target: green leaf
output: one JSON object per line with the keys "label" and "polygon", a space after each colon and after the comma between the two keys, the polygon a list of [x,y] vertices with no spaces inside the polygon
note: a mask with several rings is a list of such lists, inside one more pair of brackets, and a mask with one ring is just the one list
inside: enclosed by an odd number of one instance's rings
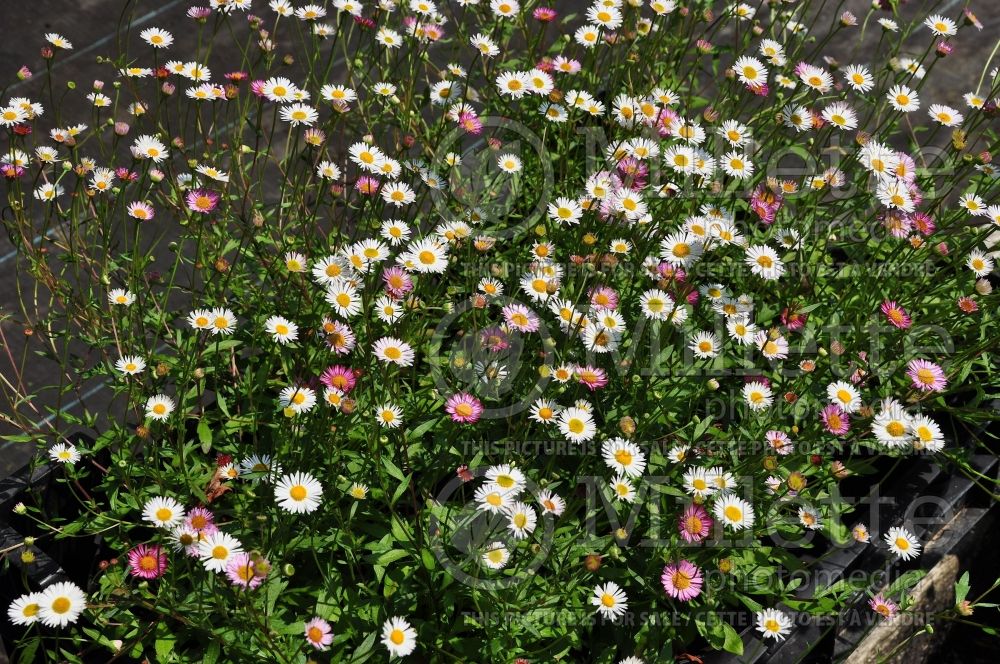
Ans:
{"label": "green leaf", "polygon": [[377,564],[385,566],[393,562],[397,561],[410,555],[408,551],[397,549],[393,549],[378,556],[376,560]]}
{"label": "green leaf", "polygon": [[172,661],[175,649],[176,642],[176,638],[172,636],[168,638],[156,638],[154,645],[157,660],[164,663]]}
{"label": "green leaf", "polygon": [[22,649],[20,651],[20,661],[30,662],[32,661],[36,661],[35,658],[41,639],[36,637],[24,644]]}
{"label": "green leaf", "polygon": [[903,574],[893,582],[885,592],[886,596],[892,596],[898,593],[904,593],[915,585],[927,574],[927,570],[912,570]]}
{"label": "green leaf", "polygon": [[421,549],[421,555],[422,561],[426,569],[433,571],[436,567],[436,559],[432,553],[429,549],[423,548],[425,549]]}
{"label": "green leaf", "polygon": [[202,417],[197,427],[197,433],[201,446],[202,452],[206,454],[208,453],[212,446],[212,432],[206,419]]}
{"label": "green leaf", "polygon": [[970,575],[967,570],[955,584],[955,604],[961,604],[966,598],[971,587],[970,582]]}
{"label": "green leaf", "polygon": [[394,539],[400,542],[412,542],[414,538],[406,524],[397,516],[393,515],[391,522],[391,532]]}
{"label": "green leaf", "polygon": [[433,418],[422,423],[416,427],[409,433],[408,438],[414,439],[418,439],[426,433],[433,427],[440,422],[442,418]]}
{"label": "green leaf", "polygon": [[351,656],[351,661],[361,661],[367,657],[367,656],[372,650],[374,646],[377,634],[375,632],[371,632],[365,640]]}
{"label": "green leaf", "polygon": [[383,457],[382,461],[385,468],[390,475],[400,481],[405,481],[405,476],[399,468],[387,457]]}
{"label": "green leaf", "polygon": [[[216,664],[221,653],[221,647],[217,641],[211,641],[208,645],[201,664]],[[298,631],[298,626],[296,626],[296,627]]]}
{"label": "green leaf", "polygon": [[393,495],[390,502],[391,505],[394,505],[408,488],[412,475],[407,475],[403,480],[398,486]]}
{"label": "green leaf", "polygon": [[725,640],[723,647],[725,651],[738,655],[742,655],[744,647],[742,640],[739,635],[733,627],[727,623],[722,623]]}
{"label": "green leaf", "polygon": [[751,597],[740,594],[735,594],[736,598],[748,608],[751,611],[755,613],[763,610],[763,606]]}

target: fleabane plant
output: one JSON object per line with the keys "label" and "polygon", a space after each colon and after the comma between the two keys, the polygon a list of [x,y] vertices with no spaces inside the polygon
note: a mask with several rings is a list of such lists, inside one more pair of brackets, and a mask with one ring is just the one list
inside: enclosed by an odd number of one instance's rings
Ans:
{"label": "fleabane plant", "polygon": [[[99,47],[92,86],[59,78],[74,35],[16,35],[19,47],[43,41],[44,72],[29,64],[0,96],[6,231],[15,247],[17,310],[6,315],[3,344],[24,333],[27,349],[4,369],[6,439],[39,447],[37,462],[54,464],[64,507],[54,514],[38,495],[25,495],[11,521],[37,535],[11,553],[25,560],[60,538],[98,549],[91,571],[8,599],[21,655],[82,661],[93,654],[170,662],[552,661],[659,662],[684,652],[741,651],[744,627],[771,646],[790,635],[798,615],[834,615],[868,590],[876,615],[895,615],[905,599],[864,581],[803,593],[781,579],[840,547],[876,547],[893,561],[919,560],[923,536],[909,523],[874,523],[840,499],[843,483],[876,488],[883,475],[927,455],[968,475],[978,429],[997,416],[979,405],[996,397],[994,259],[998,83],[973,11],[899,16],[887,1],[856,15],[807,2],[729,3],[672,0],[575,2],[214,0],[155,26],[139,23],[141,3],[126,3],[119,38]],[[935,99],[926,82],[955,58],[971,59],[982,76],[963,98]],[[57,384],[28,388],[38,357],[56,367]]]}

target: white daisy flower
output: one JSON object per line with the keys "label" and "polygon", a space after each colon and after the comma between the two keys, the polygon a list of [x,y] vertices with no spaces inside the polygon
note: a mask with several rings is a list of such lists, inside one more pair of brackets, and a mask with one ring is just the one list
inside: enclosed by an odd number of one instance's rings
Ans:
{"label": "white daisy flower", "polygon": [[884,536],[885,541],[892,553],[903,560],[909,560],[918,556],[921,551],[921,545],[916,536],[904,528],[900,527],[891,527]]}
{"label": "white daisy flower", "polygon": [[382,629],[382,641],[392,657],[404,657],[412,653],[416,646],[416,632],[404,618],[398,617],[392,617],[385,622]]}
{"label": "white daisy flower", "polygon": [[182,505],[173,498],[160,496],[149,499],[145,504],[143,510],[143,520],[147,521],[161,528],[171,528],[181,523],[185,517],[185,511]]}
{"label": "white daisy flower", "polygon": [[75,623],[86,606],[86,596],[82,589],[72,582],[59,582],[47,587],[40,593],[38,615],[40,621],[47,627],[63,627],[69,624]]}
{"label": "white daisy flower", "polygon": [[243,552],[242,544],[238,539],[220,530],[207,535],[198,542],[198,556],[208,571],[219,572],[224,572],[232,557]]}
{"label": "white daisy flower", "polygon": [[67,443],[57,443],[50,448],[48,453],[51,459],[56,462],[73,465],[82,457],[74,445]]}
{"label": "white daisy flower", "polygon": [[294,513],[307,513],[315,511],[320,505],[323,489],[319,481],[309,474],[299,472],[283,476],[276,484],[274,488],[275,499],[278,505],[286,511]]}
{"label": "white daisy flower", "polygon": [[616,618],[622,615],[627,611],[628,605],[628,601],[627,596],[623,589],[614,582],[608,582],[602,585],[598,585],[594,590],[591,599],[591,604],[597,607],[597,611],[607,618]]}
{"label": "white daisy flower", "polygon": [[765,639],[773,639],[779,641],[783,640],[791,631],[793,624],[791,618],[781,611],[773,608],[769,608],[756,613],[757,628],[762,634]]}

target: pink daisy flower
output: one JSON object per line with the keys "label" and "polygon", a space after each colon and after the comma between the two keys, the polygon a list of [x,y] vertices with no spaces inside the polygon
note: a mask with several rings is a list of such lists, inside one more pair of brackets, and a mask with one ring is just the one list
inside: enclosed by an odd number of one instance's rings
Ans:
{"label": "pink daisy flower", "polygon": [[963,312],[967,314],[975,313],[979,308],[977,302],[971,296],[963,296],[958,298],[957,303],[958,308]]}
{"label": "pink daisy flower", "polygon": [[794,305],[784,308],[781,314],[781,320],[788,330],[792,332],[801,330],[805,325],[808,319],[808,313],[800,312],[798,305]]}
{"label": "pink daisy flower", "polygon": [[869,605],[872,610],[887,620],[891,619],[897,614],[899,607],[895,602],[885,597],[881,593],[876,595],[869,601]]}
{"label": "pink daisy flower", "polygon": [[680,515],[678,523],[679,533],[684,540],[689,543],[694,543],[703,541],[709,534],[715,522],[703,506],[692,503],[685,508],[684,512]]}
{"label": "pink daisy flower", "polygon": [[891,324],[900,329],[906,329],[911,326],[912,320],[903,307],[895,301],[889,300],[885,300],[881,305],[881,310]]}
{"label": "pink daisy flower", "polygon": [[916,212],[911,215],[911,220],[912,226],[918,230],[925,237],[930,235],[936,230],[936,224],[931,216],[924,212]]}
{"label": "pink daisy flower", "polygon": [[890,210],[884,214],[883,220],[883,224],[894,238],[901,239],[908,237],[911,231],[911,218],[901,212]]}
{"label": "pink daisy flower", "polygon": [[770,450],[782,455],[790,454],[793,450],[793,446],[788,435],[783,432],[775,430],[771,430],[765,433],[765,438],[768,444]]}
{"label": "pink daisy flower", "polygon": [[502,309],[502,313],[507,324],[521,332],[533,332],[539,329],[539,317],[527,307],[520,304],[509,304]]}
{"label": "pink daisy flower", "polygon": [[603,369],[589,366],[585,366],[577,367],[575,374],[579,381],[592,391],[594,391],[607,385],[609,381],[607,374]]}
{"label": "pink daisy flower", "polygon": [[332,351],[339,355],[344,355],[350,353],[356,345],[356,338],[349,325],[340,321],[328,319],[324,319],[323,324],[323,331],[328,345]]}
{"label": "pink daisy flower", "polygon": [[839,436],[847,433],[850,428],[850,419],[848,414],[837,404],[828,404],[821,412],[821,418],[823,422],[825,430],[835,435]]}
{"label": "pink daisy flower", "polygon": [[510,347],[509,337],[506,331],[499,327],[491,327],[480,331],[480,343],[482,347],[492,352],[500,352]]}
{"label": "pink daisy flower", "polygon": [[381,182],[379,179],[371,176],[364,175],[359,177],[355,184],[355,189],[362,194],[372,196],[378,193]]}
{"label": "pink daisy flower", "polygon": [[557,13],[554,9],[546,7],[538,7],[533,12],[533,18],[541,22],[551,22],[557,17]]}
{"label": "pink daisy flower", "polygon": [[452,395],[446,402],[445,409],[451,416],[452,420],[456,422],[467,423],[474,423],[478,421],[484,409],[479,399],[468,393],[463,392]]}
{"label": "pink daisy flower", "polygon": [[701,594],[703,581],[702,574],[698,567],[686,560],[682,560],[678,563],[665,566],[661,577],[661,581],[665,591],[669,596],[680,601],[689,601]]}
{"label": "pink daisy flower", "polygon": [[911,379],[913,387],[922,391],[943,391],[947,385],[947,381],[942,368],[938,364],[923,360],[911,360],[907,366],[907,374]]}
{"label": "pink daisy flower", "polygon": [[462,112],[458,118],[458,124],[465,132],[471,135],[479,135],[483,129],[483,125],[481,121],[476,115],[475,113],[467,112]]}
{"label": "pink daisy flower", "polygon": [[330,624],[317,616],[310,621],[305,624],[304,634],[308,643],[318,650],[327,650],[333,639],[332,630]]}
{"label": "pink daisy flower", "polygon": [[233,585],[251,589],[257,588],[267,576],[267,562],[262,559],[255,560],[249,553],[243,552],[233,556],[227,564],[225,573]]}
{"label": "pink daisy flower", "polygon": [[131,171],[128,168],[120,167],[115,169],[116,175],[120,180],[127,181],[136,181],[139,177],[138,173]]}
{"label": "pink daisy flower", "polygon": [[326,369],[320,377],[321,382],[328,387],[340,389],[346,394],[352,390],[356,384],[356,376],[351,368],[340,365],[335,365]]}
{"label": "pink daisy flower", "polygon": [[617,292],[613,289],[606,286],[600,286],[591,290],[589,295],[591,304],[594,308],[613,309],[617,309],[619,302],[619,298]]}
{"label": "pink daisy flower", "polygon": [[665,262],[661,262],[657,267],[657,272],[660,278],[669,282],[683,283],[686,279],[686,272],[682,269]]}
{"label": "pink daisy flower", "polygon": [[194,189],[187,194],[186,199],[186,204],[191,211],[204,214],[210,213],[216,209],[220,199],[219,194],[213,191],[205,189]]}
{"label": "pink daisy flower", "polygon": [[553,64],[554,71],[567,74],[574,74],[580,71],[582,67],[581,63],[578,60],[567,58],[563,56],[557,56],[554,61]]}
{"label": "pink daisy flower", "polygon": [[132,217],[142,221],[151,220],[154,216],[154,208],[146,202],[132,202],[127,207],[127,213]]}
{"label": "pink daisy flower", "polygon": [[194,507],[188,514],[185,523],[186,529],[199,532],[214,528],[214,514],[209,510],[203,507]]}
{"label": "pink daisy flower", "polygon": [[382,275],[382,279],[385,285],[386,293],[396,299],[403,299],[414,287],[411,276],[401,267],[395,266],[384,269]]}
{"label": "pink daisy flower", "polygon": [[207,19],[211,14],[212,10],[208,7],[198,6],[193,6],[188,9],[187,13],[187,17],[197,20]]}
{"label": "pink daisy flower", "polygon": [[751,199],[751,208],[760,219],[764,223],[769,225],[774,222],[777,213],[783,205],[783,199],[781,195],[774,192],[762,184],[757,187],[753,193]]}
{"label": "pink daisy flower", "polygon": [[129,551],[127,555],[130,575],[148,580],[157,578],[163,575],[167,568],[167,556],[160,546],[141,544]]}

